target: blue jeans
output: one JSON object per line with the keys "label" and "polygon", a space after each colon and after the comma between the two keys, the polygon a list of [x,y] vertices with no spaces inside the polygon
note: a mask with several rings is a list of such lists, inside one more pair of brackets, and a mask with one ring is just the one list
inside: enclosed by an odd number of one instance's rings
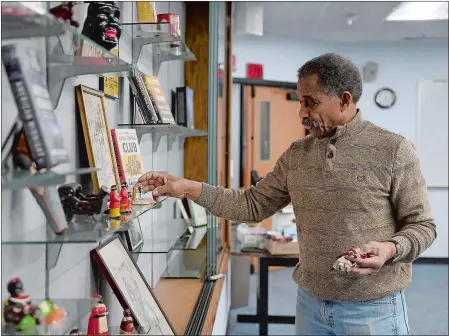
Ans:
{"label": "blue jeans", "polygon": [[298,287],[296,315],[296,335],[410,335],[409,329],[405,299],[404,294],[402,290],[392,295],[373,300],[362,302],[329,301],[314,297],[301,287]]}

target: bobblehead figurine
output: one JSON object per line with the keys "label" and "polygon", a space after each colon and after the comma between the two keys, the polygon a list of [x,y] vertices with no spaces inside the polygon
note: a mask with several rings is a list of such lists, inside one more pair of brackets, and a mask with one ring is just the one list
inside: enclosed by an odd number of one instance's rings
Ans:
{"label": "bobblehead figurine", "polygon": [[128,184],[125,182],[123,182],[121,186],[120,195],[120,212],[122,213],[126,213],[130,212],[131,208],[130,207],[130,202],[128,188]]}
{"label": "bobblehead figurine", "polygon": [[37,307],[31,303],[30,296],[24,293],[23,284],[20,278],[14,278],[7,284],[7,289],[10,294],[10,298],[4,302],[4,309],[3,316],[5,322],[16,326],[16,330],[30,330],[40,324]]}
{"label": "bobblehead figurine", "polygon": [[121,322],[120,329],[120,334],[135,334],[135,331],[133,319],[131,315],[130,309],[126,309],[123,313],[123,318]]}
{"label": "bobblehead figurine", "polygon": [[109,202],[109,214],[110,218],[119,218],[120,216],[120,200],[118,191],[118,187],[114,184],[111,188]]}
{"label": "bobblehead figurine", "polygon": [[97,294],[92,297],[96,302],[92,308],[88,323],[88,328],[87,335],[108,335],[108,328],[107,317],[108,313],[105,304],[103,303],[103,299],[101,295]]}

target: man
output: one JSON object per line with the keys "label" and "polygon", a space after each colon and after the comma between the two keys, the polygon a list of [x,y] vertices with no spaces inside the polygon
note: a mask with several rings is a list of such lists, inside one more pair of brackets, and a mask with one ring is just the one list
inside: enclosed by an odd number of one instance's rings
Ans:
{"label": "man", "polygon": [[[362,118],[362,112],[355,107],[362,94],[362,79],[357,67],[347,59],[339,55],[331,53],[319,56],[305,63],[298,71],[297,93],[301,104],[300,115],[310,135],[293,143],[277,162],[274,169],[254,187],[244,191],[232,190],[175,177],[167,173],[147,173],[138,180],[146,192],[152,191],[155,197],[167,196],[192,199],[215,215],[238,222],[260,222],[292,202],[295,212],[300,250],[300,261],[292,275],[298,285],[296,331],[298,335],[316,334],[327,335],[386,335],[409,334],[406,306],[403,291],[411,282],[412,263],[435,239],[436,231],[418,158],[411,142],[403,137],[381,128]],[[366,258],[341,257],[349,248],[361,248],[361,253],[370,256]]]}

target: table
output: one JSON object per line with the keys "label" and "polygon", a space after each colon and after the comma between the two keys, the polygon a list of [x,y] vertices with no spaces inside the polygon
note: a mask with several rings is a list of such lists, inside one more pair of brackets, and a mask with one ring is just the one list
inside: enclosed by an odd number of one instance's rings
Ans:
{"label": "table", "polygon": [[268,335],[268,323],[281,324],[295,324],[295,316],[275,315],[268,315],[268,309],[269,297],[268,293],[269,267],[274,266],[295,267],[298,262],[298,255],[272,255],[265,251],[252,251],[242,250],[240,244],[237,239],[236,227],[232,227],[231,255],[240,256],[246,256],[257,257],[259,261],[259,283],[257,297],[257,309],[256,314],[241,314],[237,315],[237,322],[244,323],[259,323],[259,335]]}

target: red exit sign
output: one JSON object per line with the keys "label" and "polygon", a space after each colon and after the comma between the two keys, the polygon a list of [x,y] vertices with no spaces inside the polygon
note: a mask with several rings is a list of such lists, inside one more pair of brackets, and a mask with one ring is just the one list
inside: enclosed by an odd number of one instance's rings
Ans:
{"label": "red exit sign", "polygon": [[246,76],[247,78],[256,79],[263,79],[263,65],[261,64],[248,63],[246,66]]}

